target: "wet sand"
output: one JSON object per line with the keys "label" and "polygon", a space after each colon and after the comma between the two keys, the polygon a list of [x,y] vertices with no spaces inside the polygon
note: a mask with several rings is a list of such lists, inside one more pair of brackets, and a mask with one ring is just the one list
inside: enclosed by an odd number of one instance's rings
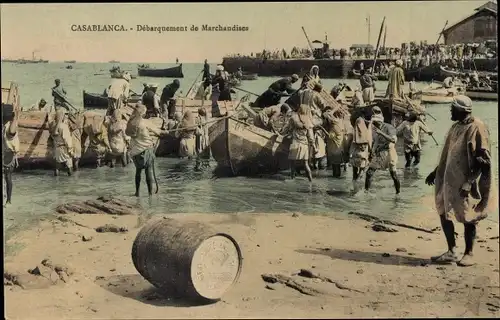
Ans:
{"label": "wet sand", "polygon": [[[445,250],[445,240],[440,231],[431,234],[392,226],[398,232],[376,232],[371,229],[372,223],[348,215],[343,219],[322,215],[246,213],[242,214],[180,214],[167,216],[180,220],[194,220],[206,223],[233,236],[240,245],[243,255],[243,268],[239,280],[223,299],[215,304],[191,307],[185,302],[162,297],[135,269],[131,257],[132,244],[139,229],[147,219],[162,219],[162,216],[60,215],[45,219],[38,227],[20,233],[8,241],[12,245],[21,244],[25,247],[14,256],[6,257],[5,270],[15,274],[25,274],[46,258],[70,267],[75,272],[63,281],[37,289],[24,288],[4,282],[6,313],[7,319],[118,318],[232,318],[247,317],[294,318],[410,317],[500,317],[499,260],[499,244],[498,235],[498,224],[487,220],[480,223],[475,251],[478,266],[463,268],[454,265],[442,266],[429,264],[429,257]],[[315,279],[293,276],[297,282],[323,292],[317,295],[306,295],[284,285],[265,283],[260,276],[265,273],[278,273],[290,276],[301,269],[307,269],[336,281],[339,285]],[[416,215],[406,223],[431,229],[439,226],[439,221],[434,212]],[[108,223],[129,229],[127,233],[97,233],[92,229]],[[463,252],[463,227],[457,223],[459,254]],[[56,218],[61,216],[74,222],[62,222]],[[82,236],[93,238],[89,241],[83,241]]]}

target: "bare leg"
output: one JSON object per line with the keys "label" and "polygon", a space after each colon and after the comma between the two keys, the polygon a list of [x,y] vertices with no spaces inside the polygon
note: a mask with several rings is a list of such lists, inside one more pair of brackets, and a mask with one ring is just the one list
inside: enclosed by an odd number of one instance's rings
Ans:
{"label": "bare leg", "polygon": [[448,247],[448,251],[442,255],[438,256],[431,257],[431,260],[436,263],[448,264],[451,263],[456,262],[457,259],[455,251],[456,250],[455,231],[453,221],[447,219],[445,214],[440,215],[440,220],[441,224],[446,240]]}
{"label": "bare leg", "polygon": [[127,154],[125,153],[119,157],[122,165],[124,167],[126,167],[128,163],[127,162]]}
{"label": "bare leg", "polygon": [[366,173],[365,184],[365,190],[368,191],[370,189],[372,181],[373,176],[376,170],[377,169],[369,168]]}
{"label": "bare leg", "polygon": [[476,265],[475,264],[475,262],[473,258],[473,249],[474,243],[476,236],[476,224],[472,223],[466,223],[465,222],[464,227],[465,249],[463,258],[458,262],[458,265],[463,267]]}
{"label": "bare leg", "polygon": [[10,168],[6,170],[5,169],[4,178],[6,182],[6,192],[7,196],[6,203],[9,204],[11,203],[12,191],[13,187],[12,178],[12,169]]}
{"label": "bare leg", "polygon": [[72,168],[71,164],[72,160],[70,163],[66,163],[67,171],[68,176],[71,176],[73,171]]}
{"label": "bare leg", "polygon": [[79,169],[79,164],[80,158],[74,158],[73,161],[73,169],[74,167],[73,171],[78,171]]}
{"label": "bare leg", "polygon": [[391,170],[390,173],[394,183],[395,191],[396,189],[396,194],[399,194],[400,192],[400,182],[398,178],[397,174],[395,170]]}
{"label": "bare leg", "polygon": [[56,160],[55,165],[54,172],[54,176],[58,176],[59,174],[60,165]]}
{"label": "bare leg", "polygon": [[139,197],[139,194],[141,178],[142,169],[140,169],[136,168],[135,181],[136,192],[135,195],[137,197]]}
{"label": "bare leg", "polygon": [[294,179],[296,174],[296,170],[295,161],[291,160],[293,161],[290,161],[290,167],[291,179]]}
{"label": "bare leg", "polygon": [[312,176],[311,167],[310,169],[309,164],[307,160],[303,162],[305,163],[304,164],[307,176],[309,181],[312,182]]}
{"label": "bare leg", "polygon": [[154,169],[152,167],[153,163],[152,165],[146,168],[145,170],[146,176],[146,180],[149,196],[152,196],[153,185],[153,174],[152,170]]}
{"label": "bare leg", "polygon": [[110,163],[110,168],[114,168],[116,163],[116,157],[114,156],[112,156]]}

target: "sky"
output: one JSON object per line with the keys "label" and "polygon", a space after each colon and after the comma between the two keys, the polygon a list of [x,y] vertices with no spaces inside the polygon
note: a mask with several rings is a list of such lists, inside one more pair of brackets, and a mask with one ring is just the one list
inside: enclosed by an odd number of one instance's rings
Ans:
{"label": "sky", "polygon": [[[288,51],[294,46],[307,47],[307,41],[300,27],[304,27],[310,40],[324,40],[327,33],[331,48],[347,48],[353,44],[364,44],[368,42],[368,14],[371,22],[370,43],[375,46],[383,17],[386,17],[387,31],[386,46],[399,46],[404,42],[426,40],[430,43],[435,43],[446,21],[451,25],[472,14],[475,9],[487,1],[432,1],[319,2],[227,3],[139,3],[4,4],[0,5],[1,58],[31,58],[33,50],[36,56],[53,61],[73,60],[91,62],[104,62],[117,59],[122,62],[171,62],[178,58],[180,62],[202,62],[205,58],[212,62],[220,62],[225,54],[259,52],[264,48],[271,49],[284,48]],[[80,32],[71,30],[73,25],[104,25],[122,25],[128,30],[121,32]],[[139,32],[136,25],[163,26],[187,26],[188,32]],[[236,25],[248,27],[248,31],[212,31],[201,31],[203,24],[214,25]],[[192,25],[198,26],[199,31],[188,31]]]}

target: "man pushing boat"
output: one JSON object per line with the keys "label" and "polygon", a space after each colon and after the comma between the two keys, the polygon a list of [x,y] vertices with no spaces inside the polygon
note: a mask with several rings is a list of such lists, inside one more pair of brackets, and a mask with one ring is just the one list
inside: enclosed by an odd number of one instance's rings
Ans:
{"label": "man pushing boat", "polygon": [[297,89],[293,89],[292,85],[298,81],[300,77],[296,74],[294,74],[290,77],[286,77],[279,80],[270,85],[269,88],[256,99],[252,106],[256,108],[265,108],[270,106],[277,105],[280,103],[282,97],[292,95]]}

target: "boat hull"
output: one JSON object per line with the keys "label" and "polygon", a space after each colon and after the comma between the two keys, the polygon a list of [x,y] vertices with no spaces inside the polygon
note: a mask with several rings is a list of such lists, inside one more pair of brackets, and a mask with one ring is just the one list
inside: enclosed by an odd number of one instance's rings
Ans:
{"label": "boat hull", "polygon": [[182,69],[182,64],[179,65],[171,68],[161,69],[142,68],[138,68],[138,74],[139,76],[148,77],[156,77],[177,78],[182,78],[184,77]]}
{"label": "boat hull", "polygon": [[498,94],[497,92],[487,91],[471,90],[467,90],[466,95],[473,100],[477,100],[494,101],[498,101]]}
{"label": "boat hull", "polygon": [[[108,101],[107,97],[94,93],[89,93],[85,91],[83,91],[83,105],[85,109],[107,109],[108,105]],[[131,103],[136,103],[136,102],[140,101],[141,97],[140,95],[132,95],[129,99],[130,104]]]}
{"label": "boat hull", "polygon": [[241,76],[241,80],[249,81],[254,80],[258,80],[258,75],[257,73],[253,73],[251,74],[244,74]]}
{"label": "boat hull", "polygon": [[289,164],[288,155],[290,143],[288,139],[282,137],[239,120],[229,117],[218,121],[209,128],[209,140],[213,157],[217,161],[219,169],[223,169],[233,175],[242,175],[260,173],[275,173],[289,168]]}

